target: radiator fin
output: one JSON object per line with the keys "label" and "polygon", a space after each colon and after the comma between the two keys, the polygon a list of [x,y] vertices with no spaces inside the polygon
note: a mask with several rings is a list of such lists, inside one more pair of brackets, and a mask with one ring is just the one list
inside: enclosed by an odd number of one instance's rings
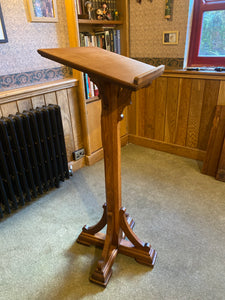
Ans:
{"label": "radiator fin", "polygon": [[9,116],[0,118],[0,161],[1,165],[0,172],[0,218],[28,202],[32,199],[54,187],[59,187],[60,182],[69,178],[69,174],[67,158],[60,107],[57,105],[50,105]]}

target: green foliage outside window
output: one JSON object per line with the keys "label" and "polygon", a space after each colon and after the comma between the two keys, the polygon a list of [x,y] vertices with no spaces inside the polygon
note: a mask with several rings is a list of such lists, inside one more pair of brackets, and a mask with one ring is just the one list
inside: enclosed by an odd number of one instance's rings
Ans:
{"label": "green foliage outside window", "polygon": [[225,10],[218,10],[213,11],[207,11],[203,13],[202,31],[199,52],[199,56],[208,56],[212,57],[225,56]]}

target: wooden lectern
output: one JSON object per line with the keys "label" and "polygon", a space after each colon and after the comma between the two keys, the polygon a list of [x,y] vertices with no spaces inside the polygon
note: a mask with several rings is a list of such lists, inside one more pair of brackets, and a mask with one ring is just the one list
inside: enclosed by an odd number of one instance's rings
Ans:
{"label": "wooden lectern", "polygon": [[[121,156],[120,129],[119,122],[124,117],[122,113],[125,107],[131,103],[131,92],[149,86],[153,80],[161,75],[164,70],[164,66],[154,67],[120,55],[95,47],[79,47],[75,48],[43,49],[37,51],[40,55],[78,70],[87,73],[93,82],[98,86],[102,103],[102,114],[101,118],[102,134],[102,141],[104,152],[105,175],[106,203],[103,207],[103,215],[100,221],[92,227],[84,226],[77,240],[80,244],[99,246],[103,248],[102,255],[93,274],[91,275],[90,280],[101,285],[106,286],[111,276],[113,263],[118,253],[121,253],[134,258],[138,262],[153,267],[156,259],[156,251],[151,248],[150,244],[142,242],[135,234],[132,229],[134,224],[133,220],[129,216],[121,203]],[[100,232],[106,224],[107,228],[106,235]]]}

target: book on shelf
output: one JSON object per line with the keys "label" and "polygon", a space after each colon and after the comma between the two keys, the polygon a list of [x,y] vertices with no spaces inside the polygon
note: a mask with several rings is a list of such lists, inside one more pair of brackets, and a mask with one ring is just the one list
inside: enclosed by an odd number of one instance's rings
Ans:
{"label": "book on shelf", "polygon": [[87,73],[83,73],[84,82],[85,90],[84,88],[85,92],[85,98],[88,99],[88,91],[89,93],[88,88],[87,75],[88,77]]}
{"label": "book on shelf", "polygon": [[116,38],[117,52],[115,53],[121,54],[121,50],[120,37],[120,30],[116,30]]}
{"label": "book on shelf", "polygon": [[93,46],[102,48],[116,53],[121,54],[120,41],[120,30],[116,29],[106,29],[103,31],[99,31],[91,33],[89,32],[80,32],[80,46],[82,47]]}
{"label": "book on shelf", "polygon": [[97,11],[95,10],[98,9],[100,7],[98,2],[100,1],[96,0],[92,0],[92,3],[93,11]]}
{"label": "book on shelf", "polygon": [[106,30],[105,33],[105,49],[109,51],[110,51],[110,37],[109,30]]}
{"label": "book on shelf", "polygon": [[85,12],[84,1],[82,0],[76,0],[76,2],[77,14],[80,15],[85,14]]}
{"label": "book on shelf", "polygon": [[[82,47],[93,46],[97,47],[120,54],[120,30],[113,28],[102,28],[102,30],[101,31],[91,32],[80,32],[80,46]],[[89,99],[93,97],[98,97],[99,93],[97,86],[92,82],[87,74],[84,74],[85,93],[86,99]]]}

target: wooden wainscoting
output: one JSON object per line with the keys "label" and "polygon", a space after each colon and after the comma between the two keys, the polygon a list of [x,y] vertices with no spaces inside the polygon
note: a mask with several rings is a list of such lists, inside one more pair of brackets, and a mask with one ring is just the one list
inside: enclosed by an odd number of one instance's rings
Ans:
{"label": "wooden wainscoting", "polygon": [[205,155],[216,106],[218,104],[225,105],[225,74],[180,71],[166,71],[162,76],[154,81],[150,87],[136,92],[132,96],[132,105],[128,107],[128,126],[129,142],[140,145],[195,159],[203,160]]}
{"label": "wooden wainscoting", "polygon": [[[96,100],[87,101],[87,116],[88,130],[90,147],[90,151],[91,155],[90,156],[86,156],[86,163],[87,165],[91,165],[100,160],[103,158],[102,138],[101,133],[101,99],[94,99]],[[120,128],[121,142],[122,146],[127,144],[128,143],[127,124],[127,115],[126,108],[123,113],[124,113],[124,118],[121,122],[120,124]]]}
{"label": "wooden wainscoting", "polygon": [[64,79],[56,81],[37,85],[3,92],[0,92],[0,116],[6,116],[34,108],[50,104],[58,104],[61,108],[61,112],[64,131],[64,134],[67,152],[67,158],[70,166],[71,164],[74,170],[78,169],[86,163],[84,158],[76,162],[73,161],[72,152],[84,147],[81,124],[81,118],[78,98],[77,93],[77,88],[78,82],[74,79]]}

